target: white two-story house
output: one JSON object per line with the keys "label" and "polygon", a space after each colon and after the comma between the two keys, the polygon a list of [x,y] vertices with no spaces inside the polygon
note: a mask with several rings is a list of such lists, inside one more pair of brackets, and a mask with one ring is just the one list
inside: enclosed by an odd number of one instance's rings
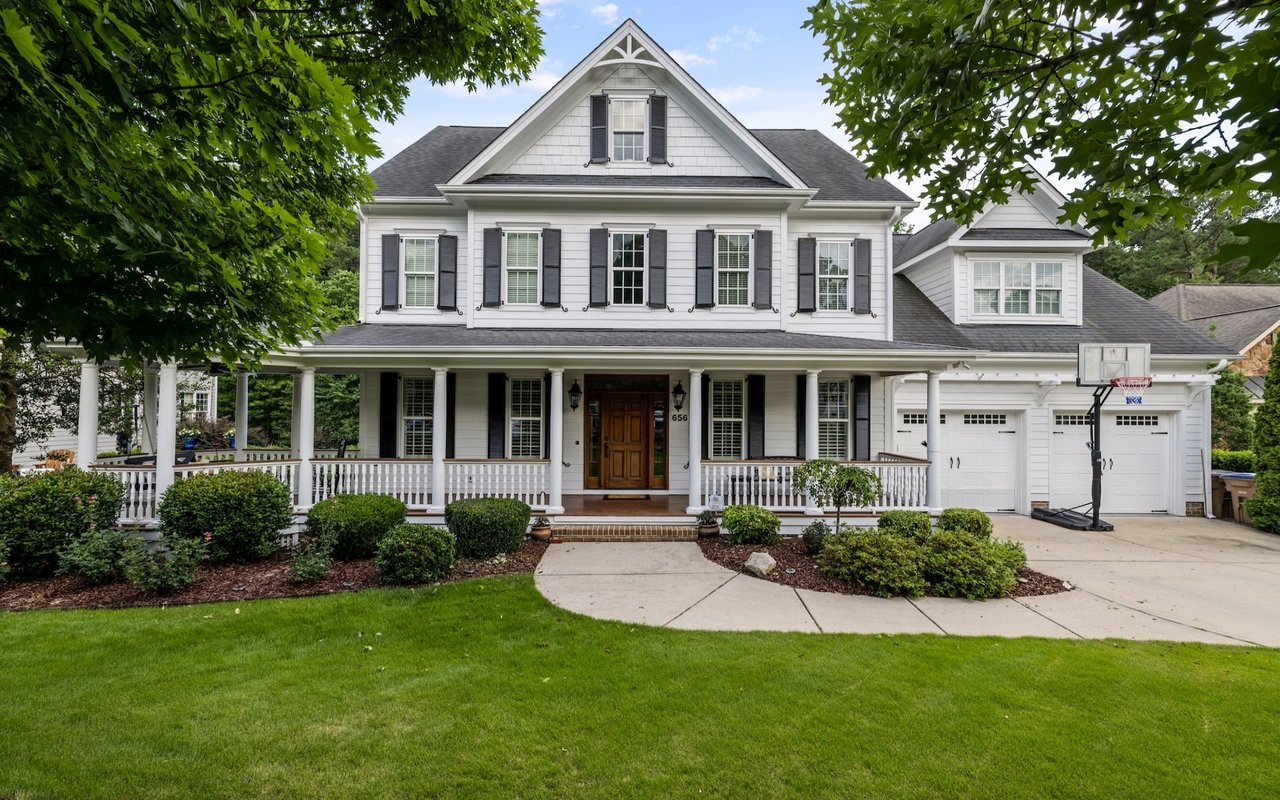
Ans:
{"label": "white two-story house", "polygon": [[[1025,513],[1040,505],[1074,506],[1089,500],[1085,418],[1091,393],[1074,385],[1079,342],[1150,342],[1155,380],[1143,406],[1108,410],[1106,424],[1107,512],[1201,513],[1208,454],[1210,365],[1227,355],[1221,346],[1082,265],[1090,240],[1083,228],[1058,222],[1063,199],[1047,183],[964,226],[942,220],[911,236],[893,235],[893,226],[919,203],[885,180],[869,179],[860,161],[815,130],[746,128],[632,21],[625,22],[508,127],[437,127],[374,171],[375,198],[361,209],[361,321],[268,360],[269,368],[298,373],[302,425],[295,479],[301,506],[337,491],[388,491],[433,516],[452,498],[486,494],[516,496],[554,516],[608,515],[612,498],[648,498],[657,513],[681,517],[716,503],[754,502],[783,512],[818,513],[789,478],[795,464],[816,457],[863,463],[879,472],[886,490],[874,509],[956,506]],[[312,461],[306,431],[315,371],[358,373],[361,379],[360,458],[342,463]],[[940,434],[925,445],[929,410],[937,412]]]}

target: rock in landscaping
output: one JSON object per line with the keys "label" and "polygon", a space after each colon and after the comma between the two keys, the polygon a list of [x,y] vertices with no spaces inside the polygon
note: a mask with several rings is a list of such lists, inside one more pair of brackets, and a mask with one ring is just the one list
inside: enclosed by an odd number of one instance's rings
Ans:
{"label": "rock in landscaping", "polygon": [[745,571],[760,578],[766,577],[774,571],[777,567],[777,563],[775,559],[767,553],[757,552],[753,552],[744,564]]}

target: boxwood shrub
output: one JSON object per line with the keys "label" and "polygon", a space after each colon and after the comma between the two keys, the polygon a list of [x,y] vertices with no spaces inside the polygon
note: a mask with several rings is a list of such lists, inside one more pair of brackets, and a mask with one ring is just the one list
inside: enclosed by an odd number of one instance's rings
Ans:
{"label": "boxwood shrub", "polygon": [[743,504],[730,506],[725,509],[721,522],[723,529],[728,531],[730,542],[734,544],[775,545],[781,542],[780,529],[781,520],[777,515],[760,506]]}
{"label": "boxwood shrub", "polygon": [[941,530],[930,539],[925,556],[925,577],[933,593],[945,597],[958,597],[976,600],[1000,597],[1008,593],[1016,583],[1015,569],[1010,566],[1008,552],[987,540],[966,532]]}
{"label": "boxwood shrub", "polygon": [[827,538],[831,532],[830,527],[824,520],[816,520],[805,527],[802,533],[802,540],[807,556],[816,557],[821,551]]}
{"label": "boxwood shrub", "polygon": [[1212,468],[1216,470],[1223,470],[1233,472],[1256,472],[1255,452],[1251,450],[1233,450],[1213,449],[1212,454]]}
{"label": "boxwood shrub", "polygon": [[74,539],[91,531],[109,529],[115,527],[123,498],[123,486],[115,476],[70,467],[31,476],[0,476],[0,540],[8,550],[8,563],[14,577],[25,578],[47,577],[55,572],[61,554]]}
{"label": "boxwood shrub", "polygon": [[262,559],[276,552],[278,532],[292,524],[292,492],[271,474],[261,471],[249,470],[191,475],[176,482],[164,493],[157,510],[161,526],[169,537],[193,539],[207,542],[209,559],[215,563],[246,562]]}
{"label": "boxwood shrub", "polygon": [[932,525],[928,512],[895,510],[884,512],[880,517],[877,524],[881,531],[888,534],[907,538],[920,542],[924,541],[932,534]]}
{"label": "boxwood shrub", "polygon": [[334,557],[341,560],[373,557],[379,542],[392,529],[406,520],[406,505],[395,497],[373,494],[352,494],[335,496],[315,504],[309,511],[306,534],[308,538],[327,541]]}
{"label": "boxwood shrub", "polygon": [[413,585],[437,581],[452,573],[456,563],[456,540],[448,530],[433,526],[406,523],[396,526],[380,541],[375,559],[380,582],[388,584]]}
{"label": "boxwood shrub", "polygon": [[987,514],[976,509],[959,507],[945,509],[941,514],[938,521],[938,528],[944,530],[965,532],[984,539],[989,538],[993,531],[993,523]]}
{"label": "boxwood shrub", "polygon": [[58,574],[74,574],[82,577],[91,584],[100,585],[116,582],[124,578],[123,559],[128,549],[131,538],[130,534],[116,529],[90,531],[73,540],[60,556]]}
{"label": "boxwood shrub", "polygon": [[459,556],[480,559],[491,558],[501,553],[513,552],[520,547],[532,513],[528,505],[517,500],[498,498],[472,498],[454,501],[445,507],[445,522],[456,541],[456,551]]}
{"label": "boxwood shrub", "polygon": [[194,582],[197,568],[205,555],[205,543],[200,539],[182,536],[177,537],[165,536],[157,548],[140,539],[132,539],[123,558],[123,570],[127,579],[141,590],[160,593],[172,593],[186,588]]}
{"label": "boxwood shrub", "polygon": [[882,597],[904,596],[919,597],[926,587],[924,576],[924,553],[920,544],[913,538],[898,535],[878,529],[845,529],[829,537],[817,558],[820,569],[825,573],[855,587]]}

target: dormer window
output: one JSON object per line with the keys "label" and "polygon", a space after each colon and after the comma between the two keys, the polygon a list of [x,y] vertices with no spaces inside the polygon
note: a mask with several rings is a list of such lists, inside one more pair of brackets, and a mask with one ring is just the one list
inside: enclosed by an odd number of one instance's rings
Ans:
{"label": "dormer window", "polygon": [[610,107],[612,126],[611,136],[612,146],[612,160],[619,162],[637,162],[645,160],[644,143],[646,100],[635,98],[611,98]]}
{"label": "dormer window", "polygon": [[1010,260],[1006,261],[976,260],[973,264],[973,315],[1027,315],[1060,316],[1062,311],[1063,262],[1057,261]]}
{"label": "dormer window", "polygon": [[590,156],[586,165],[615,163],[628,164],[644,163],[667,164],[666,128],[667,124],[667,98],[661,95],[640,93],[634,90],[625,94],[593,94],[589,100],[590,130]]}

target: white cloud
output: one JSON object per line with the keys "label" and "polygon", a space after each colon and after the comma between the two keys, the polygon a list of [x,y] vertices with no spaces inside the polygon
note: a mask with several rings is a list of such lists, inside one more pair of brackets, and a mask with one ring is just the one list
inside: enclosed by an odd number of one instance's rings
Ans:
{"label": "white cloud", "polygon": [[612,25],[618,21],[618,15],[619,7],[614,2],[595,6],[590,9],[590,14],[603,24]]}
{"label": "white cloud", "polygon": [[553,19],[560,14],[561,9],[555,7],[564,2],[564,0],[538,0],[538,9],[542,18],[548,20]]}
{"label": "white cloud", "polygon": [[759,34],[752,28],[745,28],[735,25],[727,33],[714,35],[708,41],[706,48],[709,52],[716,52],[725,46],[747,51],[751,50],[754,45],[764,41],[764,37]]}
{"label": "white cloud", "polygon": [[710,90],[711,95],[724,104],[731,104],[760,97],[762,90],[759,86],[743,85]]}
{"label": "white cloud", "polygon": [[687,68],[702,65],[712,65],[716,63],[714,59],[701,55],[695,52],[675,49],[668,52],[678,63]]}
{"label": "white cloud", "polygon": [[[511,95],[517,92],[532,91],[540,93],[546,92],[560,80],[560,75],[539,65],[531,74],[527,80],[517,85],[496,85],[492,87],[477,85],[475,92],[470,92],[462,81],[454,81],[443,85],[438,88],[446,95],[453,98],[476,98]],[[550,66],[555,66],[559,61],[552,61]]]}
{"label": "white cloud", "polygon": [[530,76],[528,80],[521,84],[521,88],[529,88],[544,92],[550,89],[559,81],[561,76],[554,73],[541,69],[536,69]]}

